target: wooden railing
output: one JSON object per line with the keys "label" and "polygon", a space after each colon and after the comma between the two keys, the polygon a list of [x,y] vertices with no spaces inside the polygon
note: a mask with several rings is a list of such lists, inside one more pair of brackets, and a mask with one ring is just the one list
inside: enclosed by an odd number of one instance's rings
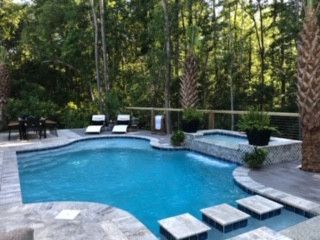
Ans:
{"label": "wooden railing", "polygon": [[[299,113],[285,112],[266,112],[269,116],[273,118],[280,127],[285,127],[293,123],[297,126],[293,138],[300,138],[299,117]],[[225,115],[234,116],[245,114],[248,111],[240,111],[220,110],[202,109],[198,109],[198,111],[205,113],[208,117],[207,125],[208,129],[212,129],[216,127],[216,122],[217,116]],[[169,108],[147,107],[126,107],[127,110],[133,112],[139,111],[146,112],[150,112],[150,126],[153,130],[154,121],[154,117],[157,112],[164,112],[162,113],[170,112],[177,113],[179,117],[184,109],[180,108]],[[233,129],[233,125],[230,129]],[[290,135],[285,137],[291,137]]]}

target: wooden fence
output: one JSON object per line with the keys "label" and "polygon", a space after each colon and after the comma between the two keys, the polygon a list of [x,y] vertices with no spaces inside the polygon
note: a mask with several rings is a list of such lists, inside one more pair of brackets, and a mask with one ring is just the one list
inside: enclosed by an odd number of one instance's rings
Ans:
{"label": "wooden fence", "polygon": [[[271,118],[272,123],[277,126],[280,130],[281,136],[286,137],[297,139],[301,139],[301,132],[299,118],[299,113],[281,112],[266,112]],[[203,112],[207,117],[206,123],[206,128],[210,129],[219,128],[230,129],[234,129],[235,122],[231,120],[228,128],[225,123],[222,128],[219,123],[219,119],[224,118],[224,119],[232,116],[237,119],[241,115],[246,113],[248,111],[238,111],[220,110],[198,109],[199,112]],[[150,126],[152,130],[154,122],[154,117],[158,112],[163,113],[170,112],[178,114],[177,121],[180,122],[180,116],[183,110],[184,109],[178,108],[167,108],[145,107],[126,107],[126,109],[134,114],[136,112],[149,112],[148,114],[150,117]]]}

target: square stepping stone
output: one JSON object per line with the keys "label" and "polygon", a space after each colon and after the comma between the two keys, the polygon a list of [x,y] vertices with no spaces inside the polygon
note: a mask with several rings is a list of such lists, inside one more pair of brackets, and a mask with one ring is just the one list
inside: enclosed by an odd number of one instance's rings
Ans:
{"label": "square stepping stone", "polygon": [[231,240],[272,240],[292,240],[292,239],[278,233],[266,227],[262,227],[252,231],[239,235],[228,240]]}
{"label": "square stepping stone", "polygon": [[284,206],[278,203],[265,198],[258,195],[256,195],[241,199],[236,201],[239,209],[246,212],[256,218],[260,220],[262,220],[281,214],[281,210]]}
{"label": "square stepping stone", "polygon": [[168,218],[158,221],[160,225],[160,233],[166,237],[167,239],[172,240],[174,239],[177,240],[187,239],[204,240],[208,238],[208,232],[210,229],[208,226],[188,213],[187,213],[173,217]]}
{"label": "square stepping stone", "polygon": [[240,228],[247,226],[248,219],[251,216],[227,204],[222,204],[220,205],[219,205],[203,209],[201,209],[203,220],[207,223],[221,231],[225,233]]}

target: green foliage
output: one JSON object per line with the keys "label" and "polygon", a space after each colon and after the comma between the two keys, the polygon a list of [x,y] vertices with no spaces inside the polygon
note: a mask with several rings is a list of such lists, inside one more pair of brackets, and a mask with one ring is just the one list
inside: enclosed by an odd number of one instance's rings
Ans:
{"label": "green foliage", "polygon": [[[264,105],[264,109],[272,111],[297,111],[296,100],[296,41],[303,15],[298,11],[294,0],[261,3],[261,19],[259,15],[258,1],[245,1],[240,3],[236,1],[198,1],[182,0],[168,2],[171,30],[172,67],[171,98],[171,107],[179,107],[179,79],[182,73],[182,63],[187,58],[188,49],[193,48],[199,59],[199,108],[218,109],[230,109],[230,90],[232,86],[234,97],[234,109],[244,110],[249,106]],[[71,126],[72,118],[80,119],[75,126],[84,125],[81,110],[91,114],[96,113],[96,85],[94,61],[94,34],[91,11],[88,1],[80,0],[73,1],[61,0],[37,0],[30,4],[17,4],[11,0],[2,0],[0,4],[0,45],[4,46],[8,55],[7,63],[12,74],[13,83],[11,96],[18,105],[19,101],[27,102],[32,96],[45,103],[54,103],[61,118],[66,117],[65,126]],[[106,9],[106,37],[108,48],[110,86],[113,91],[105,101],[105,110],[113,119],[121,106],[145,106],[162,107],[164,103],[164,72],[166,63],[163,10],[160,1],[150,0],[132,1],[118,0],[108,2]],[[67,102],[74,102],[79,110],[66,108]],[[264,50],[264,64],[262,64],[261,50]],[[186,114],[185,119],[193,119],[192,114]]]}
{"label": "green foliage", "polygon": [[16,119],[20,116],[27,115],[42,117],[57,116],[58,112],[58,106],[52,102],[51,101],[47,101],[41,100],[37,97],[35,96],[29,96],[29,97],[21,99],[10,99],[7,108],[8,119],[12,120]]}
{"label": "green foliage", "polygon": [[104,99],[105,113],[106,114],[108,115],[110,119],[116,119],[116,117],[120,110],[122,106],[122,105],[118,96],[116,92],[114,91],[110,91],[110,92]]}
{"label": "green foliage", "polygon": [[2,46],[0,44],[0,64],[6,64],[7,60],[7,53],[6,49]]}
{"label": "green foliage", "polygon": [[91,118],[93,114],[98,113],[98,109],[96,105],[91,103],[83,103],[79,105],[77,105],[73,102],[69,102],[62,111],[61,116],[61,122],[63,127],[68,128],[82,128],[87,126],[90,124]]}
{"label": "green foliage", "polygon": [[255,110],[253,108],[248,111],[248,113],[241,115],[241,117],[239,121],[238,126],[241,131],[256,130],[267,130],[276,131],[276,128],[272,127],[270,121],[270,117],[267,113]]}
{"label": "green foliage", "polygon": [[183,113],[182,117],[183,121],[188,122],[197,121],[201,123],[202,123],[203,117],[203,113],[200,112],[193,108],[188,108],[183,111]]}
{"label": "green foliage", "polygon": [[171,137],[171,144],[174,146],[181,146],[183,143],[185,139],[185,135],[183,131],[177,130],[179,131],[174,132],[172,136]]}
{"label": "green foliage", "polygon": [[267,150],[260,148],[255,147],[253,152],[249,153],[246,153],[243,160],[247,164],[249,168],[256,169],[257,169],[261,168],[266,158],[268,153]]}

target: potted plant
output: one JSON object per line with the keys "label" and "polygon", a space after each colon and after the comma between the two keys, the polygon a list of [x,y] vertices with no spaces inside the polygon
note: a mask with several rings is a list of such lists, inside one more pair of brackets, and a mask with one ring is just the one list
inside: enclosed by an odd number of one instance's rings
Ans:
{"label": "potted plant", "polygon": [[172,136],[171,137],[171,144],[174,146],[181,146],[183,143],[185,139],[185,135],[184,132],[183,132],[179,130],[175,132],[174,132]]}
{"label": "potted plant", "polygon": [[245,155],[243,159],[245,163],[246,163],[248,167],[253,169],[257,169],[261,168],[267,156],[267,154],[268,152],[264,149],[259,148],[255,147],[253,152],[247,153]]}
{"label": "potted plant", "polygon": [[183,111],[182,122],[182,127],[183,131],[190,133],[195,132],[199,129],[202,122],[202,120],[203,114],[195,109],[192,108],[188,108]]}
{"label": "potted plant", "polygon": [[243,115],[242,115],[239,121],[238,126],[241,131],[245,131],[250,145],[260,146],[264,146],[268,145],[269,141],[270,141],[271,133],[277,131],[276,128],[271,126],[270,119],[269,115],[263,112],[257,111],[253,109],[252,109],[247,113]]}

